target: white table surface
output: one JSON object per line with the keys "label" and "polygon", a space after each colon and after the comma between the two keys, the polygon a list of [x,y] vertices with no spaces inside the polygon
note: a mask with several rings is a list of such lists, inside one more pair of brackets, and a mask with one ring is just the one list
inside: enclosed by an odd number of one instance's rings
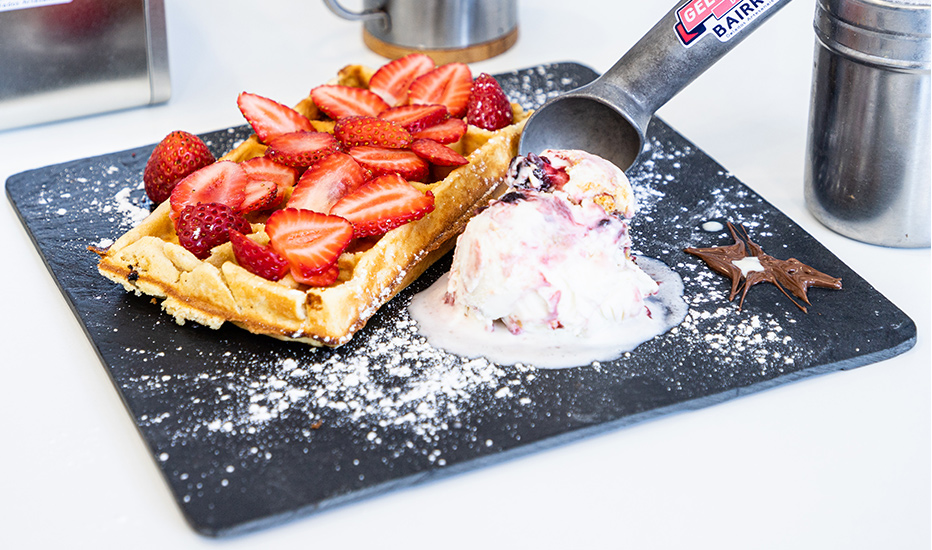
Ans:
{"label": "white table surface", "polygon": [[[813,49],[813,0],[796,0],[658,113],[670,124],[802,226],[909,315],[918,325],[919,341],[913,350],[885,362],[794,383],[697,411],[662,418],[433,483],[388,494],[252,534],[218,541],[200,536],[187,525],[99,359],[7,201],[0,208],[4,247],[0,426],[0,548],[506,548],[772,548],[915,549],[930,548],[930,250],[887,249],[854,242],[827,230],[805,210],[802,179]],[[356,62],[377,66],[384,61],[362,45],[359,25],[337,19],[316,0],[166,0],[173,93],[168,104],[0,132],[0,181],[23,170],[153,143],[174,129],[202,132],[243,124],[234,99],[244,89],[293,103],[345,64]],[[523,0],[520,4],[521,35],[516,46],[499,57],[472,65],[474,71],[497,72],[570,59],[604,71],[673,5],[670,1]]]}

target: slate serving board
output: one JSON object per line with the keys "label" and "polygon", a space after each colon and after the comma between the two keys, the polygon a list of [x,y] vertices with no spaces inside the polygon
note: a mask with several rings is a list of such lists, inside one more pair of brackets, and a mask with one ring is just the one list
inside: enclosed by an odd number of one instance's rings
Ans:
{"label": "slate serving board", "polygon": [[[531,366],[499,366],[482,359],[461,358],[432,348],[419,336],[405,309],[407,302],[448,268],[447,257],[381,310],[351,342],[336,351],[289,344],[226,327],[216,331],[195,325],[178,326],[146,297],[133,296],[98,275],[88,245],[105,246],[149,212],[140,178],[151,146],[45,167],[10,177],[6,190],[35,244],[94,345],[187,519],[199,533],[223,536],[262,527],[383,492],[676,411],[697,408],[808,376],[861,366],[900,354],[914,345],[917,331],[909,318],[804,231],[663,122],[655,119],[649,129],[649,151],[630,174],[641,208],[631,228],[637,253],[662,260],[683,277],[689,313],[684,323],[618,359],[564,370],[539,370]],[[732,243],[726,231],[703,231],[704,222],[741,222],[765,251],[781,259],[793,256],[843,280],[844,291],[811,290],[811,311],[804,315],[770,284],[750,290],[743,311],[727,301],[729,282],[681,250],[688,246],[707,247]],[[531,109],[547,98],[590,81],[597,74],[583,65],[562,62],[497,76],[510,96]],[[205,140],[219,155],[250,134],[246,126],[206,134]]]}

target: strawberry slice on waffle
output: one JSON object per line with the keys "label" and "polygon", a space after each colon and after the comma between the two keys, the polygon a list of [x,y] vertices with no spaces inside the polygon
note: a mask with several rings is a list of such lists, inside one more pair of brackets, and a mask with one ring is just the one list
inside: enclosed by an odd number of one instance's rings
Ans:
{"label": "strawberry slice on waffle", "polygon": [[307,209],[321,213],[328,213],[333,205],[343,197],[356,189],[369,180],[371,176],[370,172],[361,166],[350,156],[344,153],[337,152],[330,155],[311,166],[301,177],[295,187],[286,205],[291,208]]}
{"label": "strawberry slice on waffle", "polygon": [[264,246],[252,240],[239,231],[229,230],[229,237],[234,255],[241,267],[254,274],[272,281],[277,281],[283,278],[289,271],[289,266],[286,260],[274,252],[270,246]]}
{"label": "strawberry slice on waffle", "polygon": [[409,89],[409,104],[440,104],[445,106],[453,118],[460,118],[465,115],[473,82],[470,68],[466,64],[460,63],[448,63],[422,75],[413,81]]}
{"label": "strawberry slice on waffle", "polygon": [[434,69],[436,64],[428,55],[421,53],[413,53],[387,63],[379,68],[372,76],[369,83],[369,89],[378,95],[390,106],[404,105],[408,98],[408,90],[412,82],[418,77]]}
{"label": "strawberry slice on waffle", "polygon": [[339,119],[334,126],[334,136],[346,147],[366,145],[397,149],[404,148],[410,145],[412,141],[411,134],[404,128],[395,122],[376,117],[362,116],[350,116]]}
{"label": "strawberry slice on waffle", "polygon": [[449,114],[445,106],[441,105],[422,104],[418,105],[407,105],[397,106],[384,111],[378,115],[379,118],[392,121],[398,124],[412,134],[439,124],[449,118]]}
{"label": "strawberry slice on waffle", "polygon": [[387,174],[374,179],[342,199],[333,206],[330,213],[348,220],[352,223],[355,238],[382,234],[392,229],[421,218],[432,211],[434,207],[434,195],[429,191],[422,193],[398,174]]}
{"label": "strawberry slice on waffle", "polygon": [[353,225],[344,218],[300,209],[286,208],[274,212],[268,219],[265,230],[269,237],[272,249],[287,261],[293,275],[297,275],[296,279],[309,279],[332,271],[339,256],[349,244],[353,236]]}
{"label": "strawberry slice on waffle", "polygon": [[294,187],[298,174],[295,168],[278,163],[267,157],[262,156],[260,157],[254,157],[240,163],[241,167],[245,170],[250,181],[257,180],[274,182],[278,188],[279,194],[283,197]]}
{"label": "strawberry slice on waffle", "polygon": [[429,164],[412,151],[405,149],[392,149],[369,146],[358,146],[350,149],[347,153],[355,159],[360,165],[369,170],[375,175],[397,173],[407,181],[422,181],[429,173]]}
{"label": "strawberry slice on waffle", "polygon": [[371,90],[340,85],[322,85],[311,90],[310,94],[313,101],[321,111],[334,120],[348,116],[361,115],[374,117],[391,106]]}
{"label": "strawberry slice on waffle", "polygon": [[467,124],[463,119],[457,118],[449,118],[437,124],[412,133],[414,139],[430,139],[439,143],[444,144],[454,143],[462,138],[465,134],[467,130]]}
{"label": "strawberry slice on waffle", "polygon": [[282,201],[284,196],[280,194],[279,187],[272,181],[261,179],[252,179],[248,179],[244,188],[245,197],[239,209],[240,213],[246,214],[247,213],[272,209],[278,206]]}
{"label": "strawberry slice on waffle", "polygon": [[267,144],[270,140],[279,135],[299,131],[307,131],[314,130],[310,120],[293,109],[268,98],[253,93],[243,92],[237,97],[237,104],[243,115],[252,127],[260,142]]}
{"label": "strawberry slice on waffle", "polygon": [[278,163],[297,168],[304,168],[309,166],[324,157],[338,150],[340,145],[336,138],[331,134],[326,132],[300,131],[281,135],[271,140],[266,151],[265,156]]}
{"label": "strawberry slice on waffle", "polygon": [[181,180],[171,192],[170,201],[173,217],[177,216],[186,206],[201,203],[217,203],[226,205],[235,211],[239,210],[245,198],[245,187],[248,180],[247,174],[239,164],[231,161],[219,161],[198,170]]}
{"label": "strawberry slice on waffle", "polygon": [[411,150],[420,157],[437,166],[459,166],[468,164],[468,160],[457,152],[447,146],[433,140],[427,139],[417,139],[411,145]]}

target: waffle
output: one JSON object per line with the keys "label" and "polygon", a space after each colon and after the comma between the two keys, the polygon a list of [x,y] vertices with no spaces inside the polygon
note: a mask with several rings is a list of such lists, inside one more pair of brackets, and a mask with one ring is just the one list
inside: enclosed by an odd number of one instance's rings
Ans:
{"label": "waffle", "polygon": [[[190,320],[215,329],[228,322],[257,334],[319,346],[338,346],[347,342],[379,308],[424,272],[430,265],[453,247],[454,239],[477,209],[502,191],[502,181],[512,158],[517,154],[518,139],[528,114],[514,104],[515,124],[493,132],[469,125],[466,135],[453,147],[470,161],[434,183],[412,183],[422,191],[430,190],[435,196],[434,211],[422,218],[387,232],[376,241],[343,253],[337,262],[340,270],[338,282],[328,287],[311,288],[297,283],[289,275],[276,283],[253,274],[236,264],[230,242],[214,248],[208,258],[201,260],[180,245],[171,218],[168,200],[159,206],[142,223],[117,239],[108,249],[100,252],[98,272],[132,292],[160,299],[162,308],[180,324]],[[264,154],[265,148],[254,135],[221,158],[239,162]],[[373,71],[358,65],[343,68],[334,83],[365,88]],[[309,97],[295,106],[320,131],[332,130],[333,123],[320,112]],[[253,223],[253,239],[262,244],[269,242],[262,223]]]}

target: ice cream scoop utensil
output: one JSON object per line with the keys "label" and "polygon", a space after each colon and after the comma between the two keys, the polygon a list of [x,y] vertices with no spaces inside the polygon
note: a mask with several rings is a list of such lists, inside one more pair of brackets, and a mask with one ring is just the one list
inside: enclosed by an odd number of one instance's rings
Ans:
{"label": "ice cream scoop utensil", "polygon": [[676,6],[668,13],[608,71],[591,83],[547,102],[527,122],[519,147],[522,154],[549,149],[581,149],[608,159],[624,170],[634,164],[644,147],[646,129],[650,119],[657,110],[753,31],[790,0],[678,0]]}

